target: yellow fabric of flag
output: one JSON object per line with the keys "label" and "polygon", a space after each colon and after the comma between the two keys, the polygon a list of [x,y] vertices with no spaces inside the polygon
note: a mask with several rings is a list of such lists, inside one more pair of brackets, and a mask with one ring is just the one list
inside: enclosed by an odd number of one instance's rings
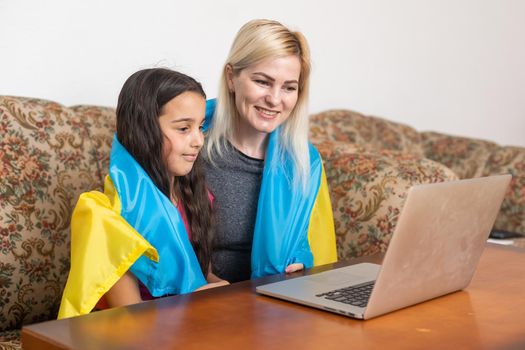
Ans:
{"label": "yellow fabric of flag", "polygon": [[157,250],[152,246],[130,225],[120,216],[121,206],[118,194],[109,176],[105,178],[104,193],[96,191],[86,192],[81,195],[73,212],[71,223],[71,268],[62,298],[58,319],[90,313],[100,298],[120,279],[137,259],[143,254],[154,261],[159,259]]}
{"label": "yellow fabric of flag", "polygon": [[308,233],[308,240],[314,259],[314,266],[337,262],[337,256],[335,232],[332,210],[327,181],[323,165],[322,170],[320,185],[310,218]]}

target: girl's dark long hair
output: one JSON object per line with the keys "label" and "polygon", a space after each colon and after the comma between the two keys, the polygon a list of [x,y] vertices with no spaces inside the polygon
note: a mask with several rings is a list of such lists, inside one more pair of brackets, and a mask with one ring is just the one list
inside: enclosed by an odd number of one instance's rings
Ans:
{"label": "girl's dark long hair", "polygon": [[[206,98],[205,94],[200,83],[188,76],[172,70],[160,68],[153,68],[139,71],[130,76],[124,84],[119,96],[117,108],[117,139],[144,169],[158,188],[170,199],[170,176],[163,157],[163,145],[164,139],[158,119],[164,105],[177,96],[185,92],[195,92]],[[185,176],[175,177],[172,190],[176,197],[182,201],[188,219],[191,232],[191,241],[202,271],[206,278],[211,259],[212,225],[212,208],[205,183],[202,160],[199,155],[191,171]]]}

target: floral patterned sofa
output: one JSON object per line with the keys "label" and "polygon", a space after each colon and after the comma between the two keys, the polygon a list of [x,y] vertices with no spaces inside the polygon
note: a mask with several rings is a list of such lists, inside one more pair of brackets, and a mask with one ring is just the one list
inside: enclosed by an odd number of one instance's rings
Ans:
{"label": "floral patterned sofa", "polygon": [[92,189],[101,189],[107,166],[114,120],[114,109],[98,107],[79,107],[67,108],[53,102],[27,98],[0,96],[0,326],[0,349],[20,349],[19,331],[22,325],[56,318],[63,288],[65,284],[69,268],[69,227],[72,210],[80,193]]}
{"label": "floral patterned sofa", "polygon": [[431,132],[419,132],[406,125],[346,110],[332,110],[313,115],[310,120],[310,138],[317,146],[323,157],[330,189],[335,221],[339,259],[372,254],[386,249],[408,188],[414,184],[510,173],[513,177],[495,224],[494,228],[507,231],[525,233],[525,148],[498,145],[492,142]]}
{"label": "floral patterned sofa", "polygon": [[[80,193],[92,189],[101,189],[108,164],[112,136],[115,125],[114,109],[95,106],[65,107],[52,101],[0,95],[0,349],[20,349],[19,330],[23,325],[55,318],[69,267],[69,228],[71,212]],[[496,227],[525,233],[525,148],[500,147],[493,143],[430,133],[420,133],[407,126],[347,111],[329,111],[311,117],[311,137],[323,156],[331,193],[336,227],[339,258],[346,258],[365,255],[385,250],[408,189],[412,184],[510,172],[515,176],[497,222]]]}

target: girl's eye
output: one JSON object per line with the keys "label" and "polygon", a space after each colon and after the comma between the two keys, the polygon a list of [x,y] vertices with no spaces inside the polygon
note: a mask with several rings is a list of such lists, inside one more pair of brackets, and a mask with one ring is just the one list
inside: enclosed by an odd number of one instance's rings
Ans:
{"label": "girl's eye", "polygon": [[177,130],[181,132],[185,132],[189,130],[189,128],[187,127],[181,127],[177,129]]}

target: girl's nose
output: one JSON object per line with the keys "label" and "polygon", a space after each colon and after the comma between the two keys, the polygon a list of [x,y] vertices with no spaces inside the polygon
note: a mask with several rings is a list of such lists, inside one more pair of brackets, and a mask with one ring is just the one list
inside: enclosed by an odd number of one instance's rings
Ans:
{"label": "girl's nose", "polygon": [[204,141],[204,137],[203,133],[199,128],[195,133],[193,139],[192,137],[192,142],[191,146],[195,148],[199,148],[200,149],[203,145]]}

